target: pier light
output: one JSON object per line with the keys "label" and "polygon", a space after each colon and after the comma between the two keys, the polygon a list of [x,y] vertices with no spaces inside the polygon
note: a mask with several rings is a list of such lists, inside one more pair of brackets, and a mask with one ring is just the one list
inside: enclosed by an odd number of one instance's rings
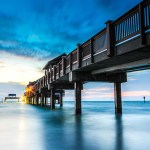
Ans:
{"label": "pier light", "polygon": [[26,90],[28,92],[33,92],[33,87],[29,86],[31,87],[27,87]]}
{"label": "pier light", "polygon": [[21,98],[21,102],[25,102],[25,96],[21,96],[20,100]]}

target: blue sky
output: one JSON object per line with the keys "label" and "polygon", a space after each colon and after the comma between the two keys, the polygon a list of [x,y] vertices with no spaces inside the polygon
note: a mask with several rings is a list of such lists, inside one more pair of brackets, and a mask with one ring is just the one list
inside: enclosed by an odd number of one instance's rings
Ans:
{"label": "blue sky", "polygon": [[36,57],[40,59],[47,59],[58,55],[63,52],[69,52],[75,48],[77,43],[82,43],[100,30],[105,27],[105,22],[110,19],[114,20],[115,19],[138,3],[141,0],[128,0],[124,3],[119,0],[72,0],[74,1],[66,0],[1,0],[0,11],[0,51],[5,51],[16,55],[30,57]]}
{"label": "blue sky", "polygon": [[[141,1],[141,0],[127,0],[123,2],[119,0],[60,0],[1,0],[0,11],[0,98],[4,97],[8,92],[12,92],[17,93],[20,95],[23,93],[25,84],[30,81],[36,80],[37,78],[41,77],[43,73],[42,68],[47,61],[51,59],[64,52],[68,53],[76,47],[77,43],[81,43],[88,39],[99,31],[105,27],[105,22],[108,20],[114,20]],[[145,79],[148,79],[149,72],[149,71],[132,74],[128,74],[134,79],[123,85],[123,90],[128,92],[134,90],[134,91],[145,90],[144,88],[148,87]],[[90,83],[83,86],[87,89],[90,88],[94,89],[97,88],[104,93],[105,92],[109,95],[107,92],[112,92],[113,86],[108,84],[100,83]],[[83,94],[86,95],[93,95],[87,91],[87,94],[84,90]],[[137,84],[136,80],[141,84],[140,88],[135,84]],[[68,98],[73,95],[69,93]],[[112,99],[110,95],[107,99]],[[127,99],[131,99],[133,98],[128,97]],[[110,85],[110,89],[106,89],[109,87]],[[85,100],[87,98],[85,95]],[[131,86],[130,82],[132,82]]]}

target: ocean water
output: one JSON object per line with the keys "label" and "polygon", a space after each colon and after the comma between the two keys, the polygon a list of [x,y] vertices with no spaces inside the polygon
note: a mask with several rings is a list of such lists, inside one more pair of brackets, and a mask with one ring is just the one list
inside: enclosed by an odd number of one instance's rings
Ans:
{"label": "ocean water", "polygon": [[58,105],[55,110],[51,110],[48,108],[42,108],[38,106],[29,105],[21,103],[0,103],[0,150],[150,150],[150,102],[142,103],[144,102],[123,102],[123,115],[117,117],[114,112],[114,102],[92,102],[82,102],[82,115],[77,117],[74,113],[74,102],[64,102],[64,106],[61,110]]}

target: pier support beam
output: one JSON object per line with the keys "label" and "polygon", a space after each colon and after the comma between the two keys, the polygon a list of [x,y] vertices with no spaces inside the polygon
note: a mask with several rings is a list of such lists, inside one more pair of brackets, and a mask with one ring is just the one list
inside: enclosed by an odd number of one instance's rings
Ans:
{"label": "pier support beam", "polygon": [[82,83],[80,82],[76,82],[74,83],[75,95],[75,114],[78,114],[76,115],[81,114],[81,110],[82,112],[81,107],[81,97]]}
{"label": "pier support beam", "polygon": [[63,107],[63,104],[62,93],[60,93],[60,107]]}
{"label": "pier support beam", "polygon": [[36,105],[39,105],[39,97],[37,93],[36,96]]}
{"label": "pier support beam", "polygon": [[35,97],[33,95],[32,99],[32,103],[34,106],[35,102]]}
{"label": "pier support beam", "polygon": [[29,103],[30,104],[32,104],[32,98],[30,96]]}
{"label": "pier support beam", "polygon": [[44,93],[41,93],[41,105],[43,108],[44,104]]}
{"label": "pier support beam", "polygon": [[50,104],[50,108],[52,109],[55,109],[55,90],[53,89],[51,89]]}
{"label": "pier support beam", "polygon": [[44,103],[45,107],[47,104],[47,96],[45,94]]}
{"label": "pier support beam", "polygon": [[26,98],[26,103],[29,104],[29,97]]}
{"label": "pier support beam", "polygon": [[118,114],[122,114],[122,104],[121,91],[121,83],[119,82],[114,82],[114,91],[115,105],[115,113]]}
{"label": "pier support beam", "polygon": [[31,97],[29,97],[29,104],[31,104]]}
{"label": "pier support beam", "polygon": [[27,104],[30,104],[30,99],[31,98],[27,97]]}

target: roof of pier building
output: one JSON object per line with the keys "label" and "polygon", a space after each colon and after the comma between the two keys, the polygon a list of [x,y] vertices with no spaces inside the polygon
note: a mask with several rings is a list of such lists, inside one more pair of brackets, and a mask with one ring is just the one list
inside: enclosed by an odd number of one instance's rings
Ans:
{"label": "roof of pier building", "polygon": [[61,60],[63,56],[66,56],[66,54],[64,53],[55,58],[47,62],[48,63],[44,66],[43,70],[46,70],[53,66],[53,65],[57,65]]}

